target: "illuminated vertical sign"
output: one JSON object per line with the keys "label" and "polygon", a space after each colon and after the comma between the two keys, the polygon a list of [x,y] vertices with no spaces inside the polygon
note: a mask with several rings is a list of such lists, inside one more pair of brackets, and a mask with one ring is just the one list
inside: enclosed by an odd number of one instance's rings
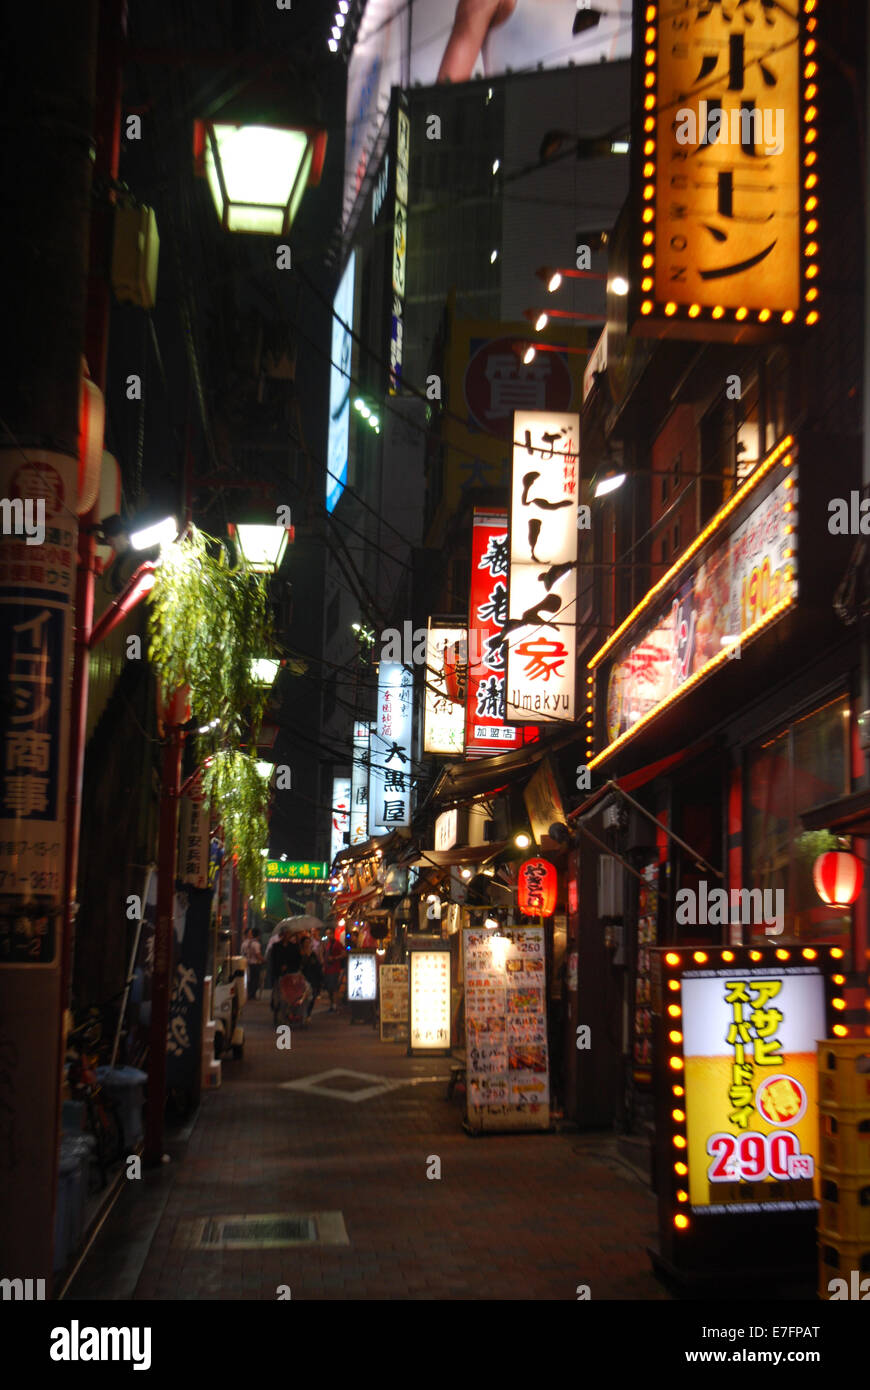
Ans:
{"label": "illuminated vertical sign", "polygon": [[379,666],[378,711],[371,752],[372,782],[370,793],[370,821],[373,826],[386,830],[410,826],[410,804],[412,780],[411,747],[413,707],[413,680],[411,672],[400,663],[382,661]]}
{"label": "illuminated vertical sign", "polygon": [[410,123],[408,115],[400,103],[407,101],[400,93],[394,106],[395,126],[395,180],[393,249],[391,282],[389,366],[389,393],[396,394],[401,388],[402,364],[403,357],[404,304],[407,256],[407,218],[410,138]]}
{"label": "illuminated vertical sign", "polygon": [[351,780],[346,777],[334,777],[333,782],[331,831],[331,862],[346,847],[344,838],[349,830],[350,820]]}
{"label": "illuminated vertical sign", "polygon": [[643,28],[641,96],[633,145],[642,208],[636,233],[631,316],[636,332],[707,338],[751,338],[799,318],[810,324],[818,318],[817,70],[815,0],[798,0],[792,5],[717,4],[695,0],[678,6],[659,7],[660,14]]}
{"label": "illuminated vertical sign", "polygon": [[348,476],[348,450],[349,446],[351,375],[353,344],[352,334],[354,299],[355,251],[349,258],[333,302],[328,439],[327,452],[326,509],[329,513],[333,511],[344,489]]}
{"label": "illuminated vertical sign", "polygon": [[514,412],[507,616],[502,635],[502,649],[506,656],[505,715],[511,722],[532,721],[538,724],[575,720],[575,683],[579,468],[579,415],[570,413],[542,411]]}
{"label": "illuminated vertical sign", "polygon": [[448,1051],[451,1044],[451,1021],[450,950],[412,949],[409,954],[410,964],[410,1051]]}
{"label": "illuminated vertical sign", "polygon": [[508,549],[507,513],[475,511],[473,524],[468,637],[468,670],[465,744],[467,754],[509,750],[522,744],[521,731],[505,725],[505,668],[504,649],[500,644],[501,632],[507,617]]}
{"label": "illuminated vertical sign", "polygon": [[353,756],[351,786],[350,817],[350,845],[362,844],[368,837],[368,793],[370,725],[363,721],[355,721],[353,735]]}
{"label": "illuminated vertical sign", "polygon": [[466,629],[429,626],[427,638],[427,662],[424,713],[424,752],[462,756],[464,749],[465,719],[465,705],[449,698],[445,668],[445,651],[450,653],[457,644],[466,644]]}

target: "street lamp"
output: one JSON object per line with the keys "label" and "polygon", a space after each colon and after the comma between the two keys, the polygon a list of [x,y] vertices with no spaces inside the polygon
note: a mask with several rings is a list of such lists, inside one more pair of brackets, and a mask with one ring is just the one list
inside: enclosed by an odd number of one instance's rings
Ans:
{"label": "street lamp", "polygon": [[130,545],[136,550],[147,550],[173,542],[178,534],[178,526],[174,517],[167,517],[129,534]]}
{"label": "street lamp", "polygon": [[303,124],[290,117],[291,100],[288,94],[269,81],[254,81],[210,117],[194,121],[194,165],[196,174],[207,179],[223,229],[257,234],[286,235],[291,228],[306,188],[320,184],[328,133],[321,128]]}
{"label": "street lamp", "polygon": [[276,573],[280,566],[286,549],[290,532],[289,528],[274,524],[240,523],[227,528],[236,541],[240,552],[249,570],[255,573]]}
{"label": "street lamp", "polygon": [[262,686],[270,686],[274,683],[280,664],[277,659],[265,658],[254,658],[251,662],[251,677],[255,684]]}

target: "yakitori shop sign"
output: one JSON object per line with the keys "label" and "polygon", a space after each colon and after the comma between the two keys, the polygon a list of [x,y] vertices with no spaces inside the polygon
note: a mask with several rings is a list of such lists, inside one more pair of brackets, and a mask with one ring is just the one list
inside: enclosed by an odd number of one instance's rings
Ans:
{"label": "yakitori shop sign", "polygon": [[595,686],[597,738],[605,744],[600,759],[730,658],[740,656],[741,647],[784,614],[797,597],[797,468],[787,438],[774,450],[646,596],[588,664],[598,678]]}

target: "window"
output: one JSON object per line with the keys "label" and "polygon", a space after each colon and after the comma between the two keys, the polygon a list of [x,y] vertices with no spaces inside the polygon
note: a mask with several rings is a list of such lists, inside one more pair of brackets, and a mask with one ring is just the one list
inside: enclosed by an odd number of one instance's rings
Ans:
{"label": "window", "polygon": [[681,526],[679,517],[675,520],[673,535],[673,554],[677,555],[680,549]]}
{"label": "window", "polygon": [[[851,914],[825,906],[816,892],[811,875],[816,856],[838,844],[830,832],[804,832],[799,813],[849,791],[849,702],[844,695],[811,713],[754,749],[747,760],[746,805],[744,820],[744,884],[729,886],[759,888],[783,896],[769,899],[776,912],[778,900],[783,916],[782,942],[838,942],[848,948]],[[763,922],[750,927],[751,936],[767,939]]]}
{"label": "window", "polygon": [[667,502],[669,495],[669,477],[665,472],[661,479],[661,500],[662,504]]}

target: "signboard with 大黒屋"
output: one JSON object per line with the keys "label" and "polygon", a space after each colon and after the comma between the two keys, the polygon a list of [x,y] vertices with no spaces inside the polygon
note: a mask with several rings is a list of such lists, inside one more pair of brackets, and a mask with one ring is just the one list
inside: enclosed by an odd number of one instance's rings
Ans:
{"label": "signboard with \u5927\u9ed2\u5c4b", "polygon": [[710,529],[719,533],[705,545],[694,542],[687,560],[679,559],[672,568],[670,583],[658,582],[663,597],[646,603],[646,614],[624,623],[625,634],[609,640],[589,665],[593,671],[607,655],[606,683],[600,683],[595,696],[606,699],[602,731],[608,748],[713,671],[730,655],[739,655],[741,641],[781,615],[797,596],[796,496],[797,466],[789,466],[784,477],[779,466],[789,455],[774,460],[778,481],[731,532],[710,522]]}

